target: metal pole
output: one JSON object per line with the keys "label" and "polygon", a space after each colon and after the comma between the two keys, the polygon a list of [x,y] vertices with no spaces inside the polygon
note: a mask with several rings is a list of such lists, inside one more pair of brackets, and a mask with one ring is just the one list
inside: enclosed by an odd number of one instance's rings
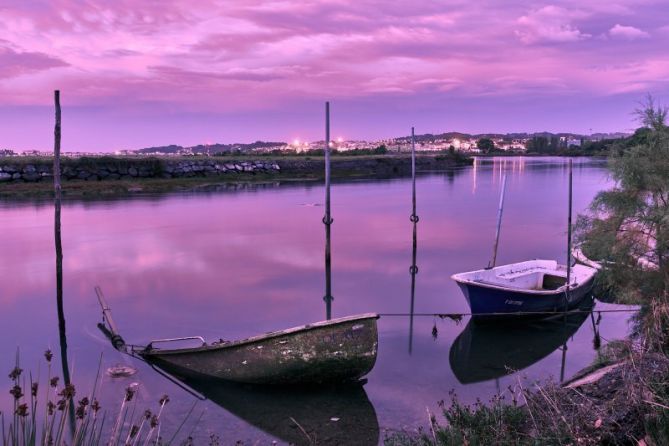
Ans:
{"label": "metal pole", "polygon": [[569,175],[568,198],[568,222],[567,235],[568,233],[567,242],[567,282],[566,297],[567,301],[565,306],[565,310],[568,304],[569,299],[569,295],[571,284],[571,263],[572,229],[572,198],[573,188],[572,159],[569,159],[568,164]]}
{"label": "metal pole", "polygon": [[506,185],[506,174],[503,175],[498,211],[495,239],[493,250],[493,255],[491,265],[490,263],[489,268],[494,268],[496,264],[497,253],[501,226],[505,193]]}
{"label": "metal pole", "polygon": [[415,143],[415,139],[414,126],[411,129],[411,140],[412,148],[411,155],[412,177],[412,213],[410,219],[413,222],[418,222],[418,217],[416,213],[416,164]]}
{"label": "metal pole", "polygon": [[331,217],[330,198],[330,111],[329,102],[325,102],[325,128],[326,132],[324,153],[325,159],[325,215],[322,222],[325,224],[326,232],[325,261],[325,275],[326,283],[324,299],[326,303],[326,319],[331,320],[331,305],[333,298],[331,291],[331,225],[334,221]]}

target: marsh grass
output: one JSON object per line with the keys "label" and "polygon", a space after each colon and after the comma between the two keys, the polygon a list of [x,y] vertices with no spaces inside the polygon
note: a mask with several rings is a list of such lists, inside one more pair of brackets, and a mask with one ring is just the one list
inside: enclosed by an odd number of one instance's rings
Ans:
{"label": "marsh grass", "polygon": [[[34,380],[32,374],[26,375],[20,367],[18,351],[15,365],[9,375],[11,382],[10,394],[13,398],[13,413],[4,413],[0,410],[0,439],[2,446],[93,446],[97,445],[116,446],[120,445],[127,446],[172,445],[194,410],[194,405],[167,442],[161,436],[161,417],[169,399],[167,395],[161,397],[155,410],[138,410],[136,394],[137,390],[136,384],[127,387],[116,416],[108,418],[97,398],[100,382],[100,372],[101,358],[92,392],[77,400],[77,390],[73,384],[61,385],[59,377],[51,375],[52,353],[48,350],[44,354],[47,364],[47,376],[46,385],[41,386],[39,382]],[[179,444],[188,444],[191,440],[190,435]]]}

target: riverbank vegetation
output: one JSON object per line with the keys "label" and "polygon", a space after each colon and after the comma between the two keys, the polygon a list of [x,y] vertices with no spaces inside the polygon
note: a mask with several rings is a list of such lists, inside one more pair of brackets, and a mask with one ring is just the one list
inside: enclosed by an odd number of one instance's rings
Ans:
{"label": "riverbank vegetation", "polygon": [[599,285],[615,302],[637,304],[640,309],[634,318],[634,330],[630,339],[610,343],[601,349],[594,364],[565,383],[537,383],[525,389],[521,381],[486,404],[462,405],[454,395],[448,404],[441,403],[445,424],[438,423],[435,417],[430,416],[429,428],[416,433],[395,433],[386,438],[387,445],[561,445],[624,444],[645,446],[669,444],[669,131],[666,123],[667,109],[656,105],[650,97],[637,113],[642,126],[632,137],[616,142],[609,147],[609,166],[615,185],[613,189],[601,192],[596,196],[587,215],[581,216],[575,228],[586,256],[603,262],[605,269],[598,277]]}
{"label": "riverbank vegetation", "polygon": [[161,432],[163,411],[169,402],[169,396],[163,395],[152,410],[138,407],[137,384],[131,384],[126,388],[116,413],[109,413],[101,407],[97,395],[100,384],[100,369],[91,393],[80,395],[74,384],[61,381],[58,376],[51,375],[53,353],[48,349],[44,355],[47,365],[47,378],[42,383],[30,373],[25,373],[20,366],[17,353],[16,364],[9,374],[11,384],[10,393],[13,399],[13,409],[6,413],[0,412],[0,446],[86,446],[108,445],[143,446],[156,444],[165,445],[175,444],[184,445],[192,444],[191,438],[197,422],[191,428],[190,433],[181,432],[187,421],[193,414],[194,405],[179,426],[169,426]]}

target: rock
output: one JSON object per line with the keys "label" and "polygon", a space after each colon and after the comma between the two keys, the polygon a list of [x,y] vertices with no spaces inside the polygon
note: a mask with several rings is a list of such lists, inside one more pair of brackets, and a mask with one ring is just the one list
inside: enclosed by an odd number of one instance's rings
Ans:
{"label": "rock", "polygon": [[12,174],[12,179],[17,180],[21,179],[21,174],[17,172],[16,172]]}
{"label": "rock", "polygon": [[11,174],[4,172],[0,172],[0,182],[2,182],[11,181],[12,179],[12,174]]}
{"label": "rock", "polygon": [[130,167],[128,170],[128,174],[133,177],[137,177],[139,172],[138,171],[135,167]]}
{"label": "rock", "polygon": [[84,180],[90,176],[89,172],[85,171],[81,170],[83,171],[79,171],[77,175],[77,178]]}
{"label": "rock", "polygon": [[129,171],[127,167],[128,166],[119,166],[118,171],[119,174],[124,175],[128,175]]}
{"label": "rock", "polygon": [[23,173],[22,178],[26,181],[33,182],[37,181],[41,179],[41,175],[35,171],[31,171],[33,172]]}
{"label": "rock", "polygon": [[30,164],[28,165],[27,165],[23,168],[23,172],[28,173],[32,173],[36,172],[36,169],[34,165]]}
{"label": "rock", "polygon": [[99,179],[99,177],[97,175],[93,174],[89,176],[84,180],[89,181],[98,181]]}
{"label": "rock", "polygon": [[121,175],[117,173],[111,173],[107,178],[111,180],[116,180],[121,178]]}

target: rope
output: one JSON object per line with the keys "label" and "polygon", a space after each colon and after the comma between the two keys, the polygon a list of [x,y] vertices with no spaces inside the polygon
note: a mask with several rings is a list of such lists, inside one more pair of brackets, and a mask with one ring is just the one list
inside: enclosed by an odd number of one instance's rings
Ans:
{"label": "rope", "polygon": [[414,223],[417,223],[419,220],[419,216],[416,214],[411,214],[410,217],[410,221]]}
{"label": "rope", "polygon": [[467,316],[516,316],[539,315],[562,315],[566,314],[593,313],[610,313],[633,312],[639,311],[637,309],[610,309],[606,310],[579,310],[561,311],[523,312],[505,313],[501,312],[481,313],[412,313],[379,313],[379,316],[386,317],[403,317],[410,316],[429,317],[450,318],[461,318]]}

